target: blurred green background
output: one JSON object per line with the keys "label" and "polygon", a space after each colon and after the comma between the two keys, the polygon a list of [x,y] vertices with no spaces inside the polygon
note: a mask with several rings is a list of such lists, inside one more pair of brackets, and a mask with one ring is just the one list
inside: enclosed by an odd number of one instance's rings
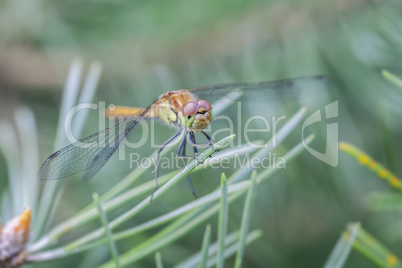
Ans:
{"label": "blurred green background", "polygon": [[[35,159],[37,166],[52,153],[63,88],[71,62],[77,56],[84,60],[86,67],[93,61],[101,62],[103,69],[95,100],[131,106],[144,106],[166,91],[225,82],[263,81],[309,75],[323,74],[331,78],[336,86],[332,94],[339,100],[339,139],[358,146],[397,175],[401,174],[400,157],[401,139],[402,91],[381,76],[383,68],[402,76],[402,5],[400,1],[315,1],[211,1],[40,1],[6,0],[0,2],[0,114],[2,122],[15,122],[14,113],[19,106],[27,106],[34,112],[38,129],[39,159]],[[317,161],[306,152],[270,182],[260,187],[251,227],[262,229],[264,236],[246,248],[245,267],[319,267],[324,264],[341,232],[349,222],[360,221],[365,228],[397,255],[402,256],[401,229],[402,213],[395,211],[373,211],[366,206],[364,199],[370,192],[389,190],[389,186],[341,151],[338,167],[334,168]],[[91,193],[95,191],[102,193],[130,171],[112,159],[113,164],[102,170],[94,181],[84,184],[77,178],[66,181],[60,205],[56,208],[54,222],[58,222],[70,216],[92,201]],[[165,264],[169,267],[200,249],[204,225],[161,251]],[[149,209],[141,213],[135,222],[151,218],[194,199],[183,181]],[[69,267],[81,265],[96,265],[107,259],[108,249],[102,246],[99,250],[33,267]],[[193,179],[194,186],[202,196],[219,186],[220,171],[207,171],[209,180],[198,172]],[[5,155],[0,153],[0,188],[7,189],[9,170]],[[345,267],[371,267],[371,263],[353,251]],[[243,200],[231,206],[229,227],[239,225]],[[95,112],[84,129],[84,134],[92,134],[96,129]],[[136,237],[118,245],[122,248],[128,248],[147,237]],[[153,256],[141,261],[139,267],[154,266]],[[7,197],[2,197],[2,207],[7,206]],[[166,133],[161,132],[160,140],[167,139]],[[152,179],[153,174],[148,174],[142,181]],[[20,148],[15,148],[15,157],[19,157]],[[32,179],[36,179],[36,173],[32,172]]]}

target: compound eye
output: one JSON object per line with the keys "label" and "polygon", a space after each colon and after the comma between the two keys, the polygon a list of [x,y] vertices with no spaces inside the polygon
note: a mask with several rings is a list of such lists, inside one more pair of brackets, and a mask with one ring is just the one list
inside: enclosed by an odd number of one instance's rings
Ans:
{"label": "compound eye", "polygon": [[199,108],[199,105],[195,102],[189,102],[185,104],[182,110],[182,113],[184,117],[186,117],[191,116],[196,114]]}
{"label": "compound eye", "polygon": [[201,99],[202,100],[198,100],[198,105],[208,111],[211,111],[212,109],[212,108],[209,102],[205,100]]}
{"label": "compound eye", "polygon": [[209,102],[205,100],[199,100],[198,103],[198,105],[208,111],[211,111],[212,109],[211,103],[210,105]]}

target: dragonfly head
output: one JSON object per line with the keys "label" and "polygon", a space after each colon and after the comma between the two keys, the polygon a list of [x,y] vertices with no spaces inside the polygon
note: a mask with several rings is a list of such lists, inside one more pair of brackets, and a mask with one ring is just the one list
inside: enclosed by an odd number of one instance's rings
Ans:
{"label": "dragonfly head", "polygon": [[212,107],[208,101],[204,100],[199,100],[195,101],[191,101],[186,103],[182,108],[181,112],[182,120],[182,124],[187,127],[196,132],[204,130],[207,127],[211,120],[213,115]]}

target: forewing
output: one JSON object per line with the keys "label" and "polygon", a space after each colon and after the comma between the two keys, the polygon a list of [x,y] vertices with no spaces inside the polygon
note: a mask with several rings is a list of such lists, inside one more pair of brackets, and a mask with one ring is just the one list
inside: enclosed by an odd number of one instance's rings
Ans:
{"label": "forewing", "polygon": [[267,96],[276,97],[288,95],[294,93],[295,90],[299,90],[304,87],[311,85],[316,86],[320,84],[328,84],[329,80],[326,76],[307,76],[303,77],[271,81],[262,82],[254,83],[228,83],[211,85],[199,87],[192,89],[187,90],[198,96],[207,97],[210,99],[217,99],[213,96],[219,98],[233,91],[241,91],[244,96],[254,95],[259,96]]}
{"label": "forewing", "polygon": [[200,87],[188,90],[194,94],[199,98],[203,98],[210,102],[213,106],[214,112],[218,103],[218,105],[226,100],[242,102],[244,107],[252,108],[261,108],[275,110],[282,108],[290,103],[296,104],[297,107],[305,106],[309,107],[313,104],[321,103],[328,95],[327,89],[331,86],[331,82],[326,76],[308,76],[304,77],[255,83],[234,83],[220,84]]}
{"label": "forewing", "polygon": [[[207,100],[212,104],[213,112],[213,118],[210,125],[206,130],[214,139],[218,139],[222,137],[233,133],[237,134],[236,139],[242,143],[246,141],[246,134],[248,139],[264,139],[268,135],[274,134],[278,121],[280,127],[285,121],[280,118],[289,118],[302,107],[307,108],[308,112],[313,112],[325,106],[330,100],[328,89],[332,86],[331,80],[323,76],[309,76],[282,80],[254,83],[233,83],[213,85],[200,87],[188,90],[199,98]],[[264,130],[259,134],[259,129]]]}

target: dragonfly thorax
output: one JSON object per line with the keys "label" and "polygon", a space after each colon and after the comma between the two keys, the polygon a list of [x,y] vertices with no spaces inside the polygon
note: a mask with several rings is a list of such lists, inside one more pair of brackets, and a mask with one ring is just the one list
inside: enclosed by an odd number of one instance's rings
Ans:
{"label": "dragonfly thorax", "polygon": [[212,107],[208,101],[202,99],[198,100],[197,97],[186,90],[179,90],[166,93],[160,96],[155,105],[151,110],[154,114],[153,118],[157,118],[168,124],[175,125],[181,128],[184,127],[192,131],[197,132],[203,131],[209,124],[212,118]]}

